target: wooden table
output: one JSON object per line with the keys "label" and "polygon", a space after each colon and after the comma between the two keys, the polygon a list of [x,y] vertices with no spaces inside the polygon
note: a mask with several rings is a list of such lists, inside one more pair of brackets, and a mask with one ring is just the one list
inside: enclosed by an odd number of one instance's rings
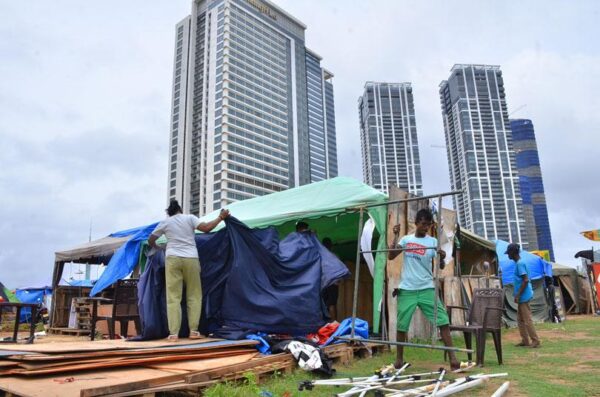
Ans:
{"label": "wooden table", "polygon": [[13,334],[13,337],[9,340],[1,340],[0,343],[17,343],[17,338],[19,329],[20,321],[20,316],[22,308],[31,308],[31,316],[30,335],[26,343],[29,344],[33,343],[34,339],[35,325],[36,324],[37,312],[41,305],[37,303],[4,302],[0,302],[0,324],[2,318],[3,308],[16,308],[15,323]]}

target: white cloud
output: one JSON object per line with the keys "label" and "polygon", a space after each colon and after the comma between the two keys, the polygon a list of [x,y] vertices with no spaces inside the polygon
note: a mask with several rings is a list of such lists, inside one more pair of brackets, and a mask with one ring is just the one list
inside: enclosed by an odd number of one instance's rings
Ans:
{"label": "white cloud", "polygon": [[[125,2],[107,1],[93,4],[60,1],[0,2],[0,54],[0,154],[0,240],[0,280],[10,287],[49,282],[53,260],[53,252],[86,241],[91,217],[94,239],[116,230],[148,223],[162,217],[166,194],[167,150],[175,24],[190,12],[190,1],[165,2],[134,0]],[[577,234],[581,230],[600,227],[600,210],[595,202],[600,192],[594,179],[598,147],[600,59],[598,16],[600,7],[596,2],[533,1],[528,3],[464,1],[429,1],[275,0],[278,4],[307,24],[307,46],[324,57],[323,65],[334,73],[340,173],[361,179],[357,102],[366,80],[407,81],[413,82],[425,191],[431,193],[449,189],[445,150],[430,147],[444,142],[437,86],[454,63],[489,63],[502,65],[510,109],[527,104],[516,116],[531,118],[536,126],[557,259],[571,264],[574,252],[592,245]]]}

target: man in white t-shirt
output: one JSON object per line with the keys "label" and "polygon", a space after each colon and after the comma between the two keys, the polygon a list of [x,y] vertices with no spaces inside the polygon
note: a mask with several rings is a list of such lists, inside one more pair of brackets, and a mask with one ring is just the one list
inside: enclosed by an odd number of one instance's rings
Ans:
{"label": "man in white t-shirt", "polygon": [[176,200],[172,200],[167,210],[168,218],[159,223],[149,238],[148,242],[151,247],[156,247],[156,240],[164,234],[167,238],[165,274],[166,278],[167,314],[169,329],[169,340],[176,341],[181,327],[181,303],[183,283],[186,287],[186,293],[187,313],[191,339],[197,339],[202,337],[198,330],[202,307],[202,292],[200,274],[200,266],[195,239],[195,230],[207,233],[211,231],[223,220],[229,216],[229,211],[223,208],[217,218],[207,223],[201,222],[197,216],[182,213],[182,209]]}

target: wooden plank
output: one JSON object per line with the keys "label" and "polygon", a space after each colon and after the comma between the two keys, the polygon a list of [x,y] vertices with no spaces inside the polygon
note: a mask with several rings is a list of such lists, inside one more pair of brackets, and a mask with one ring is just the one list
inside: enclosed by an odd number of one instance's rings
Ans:
{"label": "wooden plank", "polygon": [[154,363],[160,363],[174,361],[179,361],[197,359],[206,359],[224,357],[244,354],[249,351],[243,348],[243,350],[207,352],[192,354],[181,354],[166,356],[146,357],[138,358],[107,360],[91,364],[69,364],[59,367],[54,367],[43,369],[31,370],[12,369],[8,372],[14,375],[20,375],[29,376],[54,374],[78,371],[88,371],[108,368],[112,368],[126,366],[133,366]]}
{"label": "wooden plank", "polygon": [[288,353],[281,353],[255,359],[243,364],[232,365],[209,371],[204,371],[188,375],[185,378],[187,383],[201,382],[219,378],[226,375],[254,368],[262,365],[273,364],[281,364],[282,367],[290,363],[296,363],[292,355]]}
{"label": "wooden plank", "polygon": [[[186,385],[184,378],[187,373],[159,377],[135,380],[124,383],[110,384],[104,386],[90,387],[81,390],[80,397],[94,397],[106,395],[133,395],[150,391],[147,389],[164,387],[175,384],[178,388],[182,385]],[[177,366],[183,368],[189,368],[193,365],[201,371],[247,362],[255,356],[255,353],[251,354],[215,359],[210,359],[190,362],[186,361],[177,363]],[[165,369],[161,369],[153,364],[152,368],[166,374]],[[128,394],[132,392],[135,394]]]}
{"label": "wooden plank", "polygon": [[[403,263],[403,255],[400,255],[393,260],[387,260],[386,267],[387,289],[386,293],[387,311],[388,338],[392,341],[397,341],[397,302],[398,298],[392,296],[393,289],[398,288],[400,282]],[[407,207],[406,203],[402,203],[388,206],[388,212],[387,239],[388,244],[393,241],[394,237],[393,228],[396,224],[400,224],[400,237],[408,233],[408,223],[406,219],[407,211]],[[390,201],[404,199],[408,197],[408,193],[399,189],[395,186],[391,186],[389,191]]]}
{"label": "wooden plank", "polygon": [[[170,372],[153,369],[143,368],[121,368],[119,369],[107,370],[90,373],[74,374],[66,374],[59,376],[44,376],[32,378],[12,377],[0,378],[0,390],[20,396],[35,397],[80,397],[81,389],[88,388],[107,387],[112,384],[121,384],[127,382],[162,379],[174,376]],[[59,383],[68,378],[72,378],[72,382]],[[180,378],[183,375],[176,375]]]}
{"label": "wooden plank", "polygon": [[38,354],[12,355],[8,357],[11,359],[18,359],[24,361],[50,361],[70,359],[84,359],[100,357],[105,357],[127,355],[133,355],[156,354],[156,353],[165,354],[169,351],[177,352],[188,351],[205,351],[219,349],[246,347],[254,346],[259,342],[251,340],[228,341],[227,339],[214,342],[195,344],[173,344],[169,346],[165,346],[156,348],[138,349],[125,349],[78,352],[67,354]]}
{"label": "wooden plank", "polygon": [[99,351],[125,349],[153,348],[179,346],[184,345],[194,345],[213,342],[226,341],[222,339],[206,338],[197,340],[185,339],[181,339],[175,342],[165,340],[141,341],[127,341],[122,339],[91,341],[59,342],[55,343],[44,343],[27,345],[21,344],[2,344],[2,350],[11,350],[50,354],[59,353],[67,353],[91,351]]}
{"label": "wooden plank", "polygon": [[[461,280],[457,277],[446,277],[444,280],[444,301],[446,306],[462,306],[462,293]],[[465,325],[465,316],[466,312],[462,310],[458,309],[452,309],[451,317],[453,325]]]}

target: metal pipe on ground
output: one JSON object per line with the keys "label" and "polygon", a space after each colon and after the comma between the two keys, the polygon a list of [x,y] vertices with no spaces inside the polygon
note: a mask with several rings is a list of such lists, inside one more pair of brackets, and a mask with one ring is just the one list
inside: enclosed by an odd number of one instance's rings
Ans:
{"label": "metal pipe on ground", "polygon": [[378,340],[347,337],[335,337],[335,339],[349,341],[363,342],[367,342],[400,346],[420,348],[428,348],[430,349],[441,350],[459,352],[473,353],[473,349],[467,349],[434,345],[429,345],[419,344],[407,342],[398,342]]}
{"label": "metal pipe on ground", "polygon": [[466,390],[479,386],[488,381],[489,377],[482,377],[461,384],[454,387],[451,384],[446,387],[437,393],[436,397],[444,397]]}
{"label": "metal pipe on ground", "polygon": [[493,393],[491,397],[502,397],[509,388],[510,382],[506,381]]}

